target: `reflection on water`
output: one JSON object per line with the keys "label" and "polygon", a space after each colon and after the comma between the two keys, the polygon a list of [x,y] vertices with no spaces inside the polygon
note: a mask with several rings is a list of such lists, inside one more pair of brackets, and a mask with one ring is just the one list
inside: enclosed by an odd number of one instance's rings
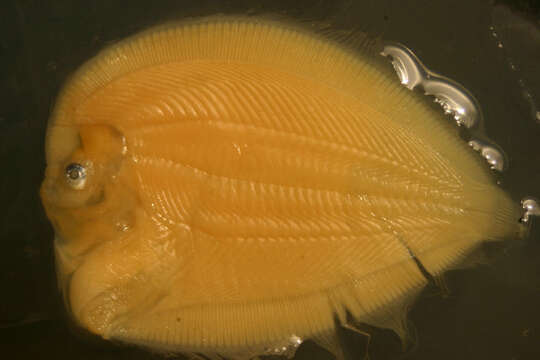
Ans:
{"label": "reflection on water", "polygon": [[[356,27],[406,45],[434,71],[456,80],[474,94],[482,110],[486,135],[504,150],[509,160],[508,169],[500,177],[501,184],[518,201],[527,196],[540,196],[540,153],[536,145],[540,142],[540,128],[537,122],[539,82],[539,38],[534,35],[534,25],[504,7],[492,7],[491,1],[405,2],[298,1],[291,5],[289,1],[270,1],[254,6],[242,1],[164,1],[158,2],[132,1],[128,9],[123,4],[105,1],[84,2],[48,1],[32,3],[12,0],[3,2],[5,16],[0,47],[3,86],[0,111],[0,154],[4,171],[0,179],[0,195],[3,201],[0,236],[4,247],[0,257],[3,296],[0,305],[0,347],[9,358],[92,359],[152,359],[160,356],[103,342],[79,333],[66,321],[55,284],[52,251],[52,231],[43,214],[38,197],[38,190],[44,166],[43,139],[48,113],[61,84],[71,71],[105,45],[151,24],[176,17],[219,12],[273,12],[306,19],[325,17],[344,28]],[[397,337],[389,331],[365,327],[371,334],[369,350],[373,359],[540,359],[540,247],[538,225],[533,220],[529,239],[508,244],[489,244],[483,249],[490,261],[475,268],[451,272],[446,279],[448,294],[443,297],[438,289],[428,287],[411,310],[409,318],[416,334],[416,346],[403,355]],[[343,328],[342,339],[352,359],[363,355],[368,339]],[[328,353],[307,342],[297,352],[297,359],[330,359]],[[524,204],[528,210],[536,211],[529,201]]]}

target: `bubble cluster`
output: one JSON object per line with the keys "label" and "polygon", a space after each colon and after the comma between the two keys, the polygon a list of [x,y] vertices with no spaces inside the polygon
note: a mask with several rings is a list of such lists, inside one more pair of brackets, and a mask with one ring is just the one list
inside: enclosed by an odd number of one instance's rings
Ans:
{"label": "bubble cluster", "polygon": [[[387,43],[381,54],[389,58],[402,84],[411,90],[421,87],[426,95],[434,96],[435,100],[442,108],[445,114],[452,116],[458,126],[462,126],[471,132],[481,124],[482,116],[479,104],[472,94],[460,84],[450,79],[429,70],[410,49],[399,43]],[[506,166],[504,154],[495,145],[473,138],[468,144],[484,158],[492,170],[503,171]]]}

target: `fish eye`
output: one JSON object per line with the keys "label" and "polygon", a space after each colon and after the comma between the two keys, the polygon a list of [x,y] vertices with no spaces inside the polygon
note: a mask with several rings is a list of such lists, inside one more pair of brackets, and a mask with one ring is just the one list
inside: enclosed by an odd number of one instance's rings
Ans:
{"label": "fish eye", "polygon": [[86,169],[83,165],[76,163],[71,163],[65,168],[65,172],[66,180],[69,186],[75,189],[79,190],[83,188],[86,182],[86,176],[87,174]]}

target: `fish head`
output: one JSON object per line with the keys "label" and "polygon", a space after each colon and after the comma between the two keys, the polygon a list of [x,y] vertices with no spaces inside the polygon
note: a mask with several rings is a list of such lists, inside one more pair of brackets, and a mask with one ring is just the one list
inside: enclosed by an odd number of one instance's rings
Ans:
{"label": "fish head", "polygon": [[72,257],[78,256],[97,244],[116,238],[121,230],[133,225],[132,213],[133,205],[133,197],[122,173],[126,151],[125,140],[121,133],[113,127],[108,125],[92,124],[88,125],[52,126],[47,132],[47,166],[40,193],[45,210],[55,230],[58,245],[64,246]]}
{"label": "fish head", "polygon": [[149,221],[141,206],[136,176],[123,133],[111,124],[91,124],[87,125],[64,127],[49,127],[47,135],[47,167],[41,189],[42,202],[55,231],[54,249],[58,284],[68,311],[77,324],[93,333],[108,337],[115,325],[116,319],[150,296],[148,292],[153,290],[148,284],[148,269],[161,264],[148,243],[156,236],[147,225]]}

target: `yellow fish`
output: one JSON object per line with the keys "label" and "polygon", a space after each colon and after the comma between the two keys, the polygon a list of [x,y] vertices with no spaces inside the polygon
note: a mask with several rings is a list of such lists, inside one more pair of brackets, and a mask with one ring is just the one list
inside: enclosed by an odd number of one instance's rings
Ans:
{"label": "yellow fish", "polygon": [[457,127],[416,94],[398,84],[389,64],[381,64],[368,50],[358,54],[320,36],[280,22],[251,18],[213,17],[150,29],[107,48],[75,72],[62,91],[49,121],[46,140],[47,170],[40,193],[48,216],[54,226],[58,278],[69,310],[78,325],[106,339],[114,339],[159,350],[243,359],[274,352],[290,354],[305,339],[313,339],[329,346],[338,322],[347,323],[347,313],[360,322],[391,328],[404,338],[406,307],[429,280],[454,266],[482,242],[511,235],[518,231],[519,208],[493,182],[485,162],[458,136]]}

